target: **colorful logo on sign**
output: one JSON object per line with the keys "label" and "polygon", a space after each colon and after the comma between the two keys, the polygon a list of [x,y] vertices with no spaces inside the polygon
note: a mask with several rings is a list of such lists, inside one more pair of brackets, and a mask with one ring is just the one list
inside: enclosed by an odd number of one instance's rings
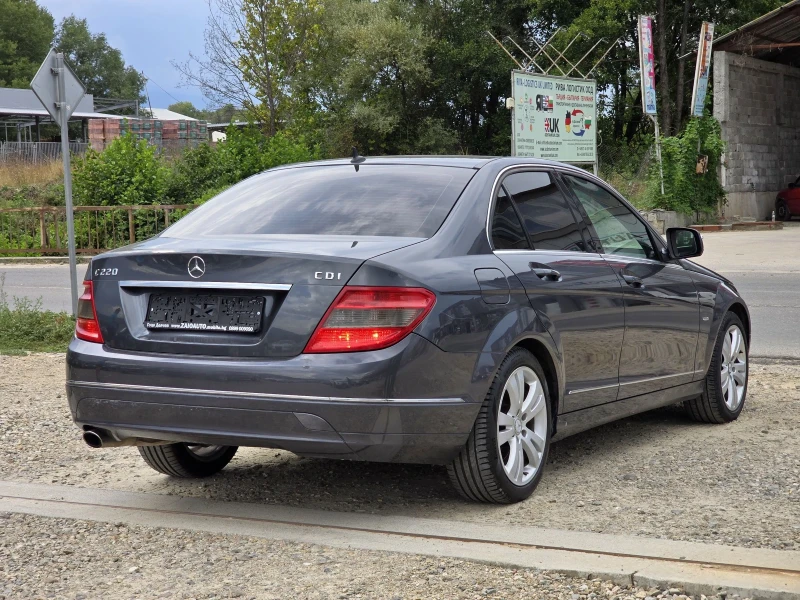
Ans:
{"label": "colorful logo on sign", "polygon": [[554,118],[544,118],[544,129],[545,133],[550,133],[552,134],[559,133],[559,123],[560,119]]}
{"label": "colorful logo on sign", "polygon": [[565,120],[565,128],[567,132],[572,132],[575,136],[582,137],[591,126],[591,117],[586,117],[583,111],[579,109],[575,109],[570,112],[567,112]]}
{"label": "colorful logo on sign", "polygon": [[536,95],[536,110],[539,111],[552,112],[554,107],[554,102],[552,96],[542,95]]}

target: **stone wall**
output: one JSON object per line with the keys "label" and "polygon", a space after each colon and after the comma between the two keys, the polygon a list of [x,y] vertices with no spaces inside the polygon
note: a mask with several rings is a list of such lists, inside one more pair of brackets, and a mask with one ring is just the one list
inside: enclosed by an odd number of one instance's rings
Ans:
{"label": "stone wall", "polygon": [[770,219],[777,193],[800,175],[800,69],[727,52],[717,52],[713,55],[714,116],[721,122],[723,139],[728,144],[720,172],[721,182],[727,194],[728,205],[722,208],[723,216],[729,219],[737,216]]}

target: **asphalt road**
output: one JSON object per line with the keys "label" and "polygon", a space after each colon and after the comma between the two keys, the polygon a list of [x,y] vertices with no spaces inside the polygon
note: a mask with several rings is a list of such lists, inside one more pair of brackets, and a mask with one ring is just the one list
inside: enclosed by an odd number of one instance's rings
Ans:
{"label": "asphalt road", "polygon": [[[753,324],[753,338],[751,352],[753,356],[781,358],[800,358],[800,251],[800,222],[781,231],[708,233],[704,235],[705,254],[696,261],[731,279],[750,307]],[[0,275],[5,274],[4,290],[11,300],[15,296],[35,301],[41,299],[42,309],[60,311],[70,311],[69,269],[67,265],[15,265],[0,264]],[[78,264],[78,281],[82,280],[87,266]]]}

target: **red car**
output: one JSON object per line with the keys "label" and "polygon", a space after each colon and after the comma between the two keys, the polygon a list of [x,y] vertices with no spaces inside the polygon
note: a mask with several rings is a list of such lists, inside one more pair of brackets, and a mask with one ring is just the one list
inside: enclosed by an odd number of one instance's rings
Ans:
{"label": "red car", "polygon": [[785,221],[790,220],[793,215],[800,215],[800,177],[793,183],[789,184],[788,188],[779,192],[776,198],[775,211],[776,220]]}

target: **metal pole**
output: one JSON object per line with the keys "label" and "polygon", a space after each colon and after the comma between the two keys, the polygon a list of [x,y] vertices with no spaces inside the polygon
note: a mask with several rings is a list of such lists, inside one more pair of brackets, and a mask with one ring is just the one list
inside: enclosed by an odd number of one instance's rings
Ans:
{"label": "metal pole", "polygon": [[653,122],[655,127],[656,145],[657,158],[659,162],[660,175],[661,193],[662,196],[665,195],[664,182],[663,169],[663,165],[661,152],[660,137],[660,130],[657,117],[653,115],[648,115]]}
{"label": "metal pole", "polygon": [[78,302],[76,257],[75,246],[74,219],[72,192],[72,178],[71,174],[68,132],[68,110],[66,104],[65,78],[64,73],[65,69],[63,53],[57,53],[55,60],[55,74],[58,78],[58,90],[61,127],[61,143],[64,174],[66,215],[67,225],[70,280],[73,316],[77,317],[77,306]]}

